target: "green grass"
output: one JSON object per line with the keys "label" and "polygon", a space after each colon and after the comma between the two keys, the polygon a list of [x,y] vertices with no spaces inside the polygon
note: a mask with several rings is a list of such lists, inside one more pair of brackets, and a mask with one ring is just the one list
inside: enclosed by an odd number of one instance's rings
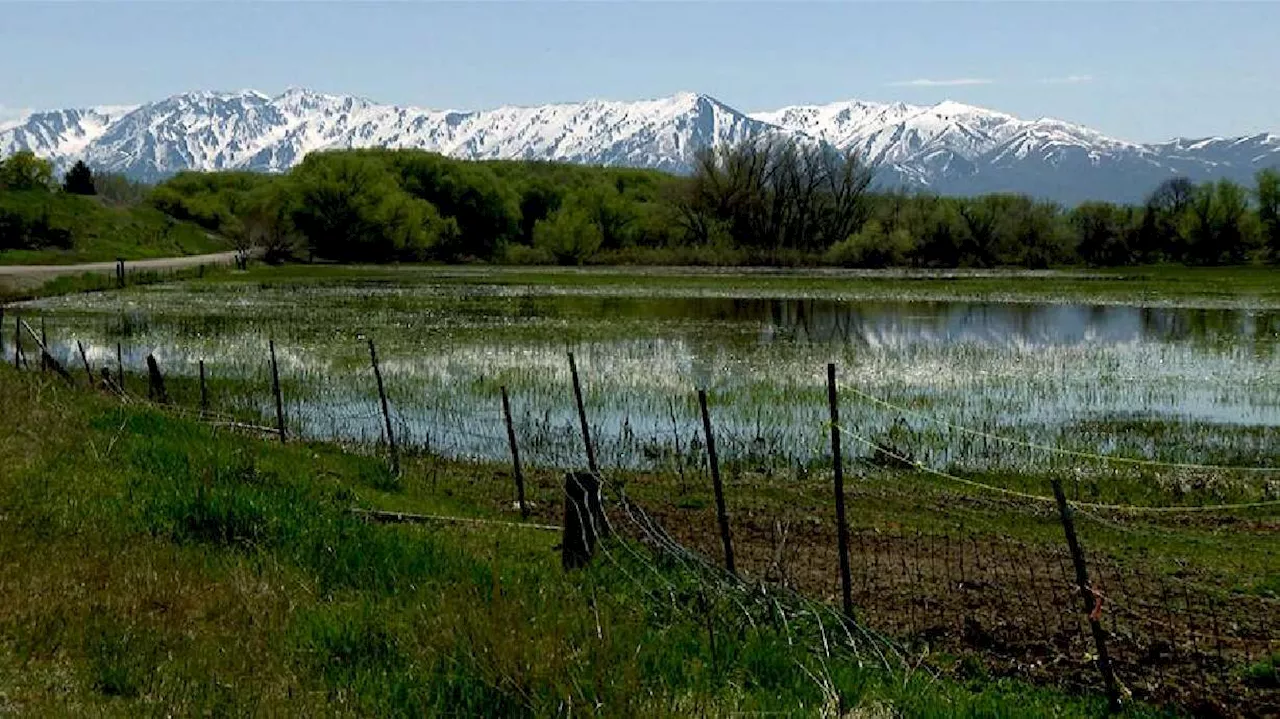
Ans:
{"label": "green grass", "polygon": [[0,265],[31,264],[70,264],[114,260],[119,257],[130,260],[211,253],[230,249],[229,243],[188,222],[176,221],[154,208],[144,204],[124,208],[105,205],[96,198],[55,192],[38,191],[0,192],[0,210],[35,218],[47,214],[50,226],[70,230],[73,245],[70,249],[0,250]]}
{"label": "green grass", "polygon": [[1163,305],[1195,301],[1198,306],[1280,306],[1280,267],[1193,268],[1176,265],[1105,269],[1019,270],[916,270],[852,271],[823,269],[651,267],[593,267],[587,268],[406,265],[394,266],[294,265],[281,268],[261,268],[251,279],[280,285],[321,281],[402,282],[420,280],[466,285],[482,283],[512,286],[552,287],[564,290],[660,293],[673,295],[726,294],[737,296],[927,299],[952,299],[1049,302],[1068,301]]}
{"label": "green grass", "polygon": [[675,566],[645,566],[643,548],[614,546],[615,559],[569,575],[560,570],[552,533],[497,526],[394,527],[365,524],[346,510],[386,503],[487,516],[510,515],[491,501],[492,470],[482,465],[435,463],[437,476],[427,477],[428,460],[410,462],[403,484],[388,482],[381,460],[318,444],[281,445],[222,432],[159,411],[62,386],[57,380],[0,368],[6,419],[0,441],[0,709],[26,714],[157,715],[529,715],[688,716],[760,711],[802,716],[828,714],[841,704],[862,716],[1088,716],[1102,714],[1104,702],[1004,680],[934,679],[927,671],[878,670],[836,650],[832,656],[768,623],[745,624],[728,595],[704,592],[705,585]]}

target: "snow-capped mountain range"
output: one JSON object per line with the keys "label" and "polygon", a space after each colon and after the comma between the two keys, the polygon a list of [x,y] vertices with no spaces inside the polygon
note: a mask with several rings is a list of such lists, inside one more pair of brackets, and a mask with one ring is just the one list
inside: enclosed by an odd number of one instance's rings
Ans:
{"label": "snow-capped mountain range", "polygon": [[1238,138],[1179,139],[1159,144],[1136,144],[1112,138],[1085,127],[1052,119],[1023,120],[1007,114],[949,101],[930,106],[854,101],[745,113],[704,94],[686,93],[643,101],[600,101],[472,111],[435,110],[379,104],[359,97],[333,95],[295,88],[273,97],[256,91],[186,93],[141,105],[36,112],[0,126],[0,157],[25,148],[51,159],[62,170],[81,158],[93,167],[152,181],[184,169],[285,171],[311,151],[332,148],[369,147],[421,148],[467,159],[537,159],[687,172],[694,152],[701,147],[771,134],[802,136],[857,150],[880,167],[878,183],[960,195],[1011,190],[1073,203],[1088,199],[1137,201],[1161,180],[1181,174],[1197,180],[1225,177],[1249,183],[1257,169],[1280,165],[1280,135],[1268,133]]}

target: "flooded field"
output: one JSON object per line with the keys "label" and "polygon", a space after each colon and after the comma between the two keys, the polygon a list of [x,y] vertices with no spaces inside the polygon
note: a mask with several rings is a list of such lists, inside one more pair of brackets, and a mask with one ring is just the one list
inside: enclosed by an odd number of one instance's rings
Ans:
{"label": "flooded field", "polygon": [[[770,473],[805,472],[826,454],[825,364],[836,362],[843,382],[842,419],[849,431],[932,467],[961,472],[1080,467],[1082,459],[983,438],[980,432],[1077,451],[1192,463],[1276,466],[1280,457],[1280,308],[1249,301],[1144,298],[1140,305],[1080,296],[993,301],[853,275],[843,279],[827,273],[816,291],[797,273],[773,291],[730,274],[683,286],[640,276],[592,285],[571,274],[530,284],[492,273],[424,269],[232,277],[49,299],[9,309],[45,321],[53,348],[70,367],[81,368],[76,342],[83,342],[91,365],[114,367],[119,344],[126,371],[142,375],[147,353],[154,353],[182,403],[195,406],[197,362],[206,361],[214,411],[261,418],[272,416],[267,341],[275,338],[290,429],[307,437],[378,442],[382,428],[366,339],[375,339],[401,443],[454,457],[505,458],[499,386],[509,387],[522,454],[534,465],[565,466],[583,463],[566,353],[575,352],[602,465],[681,469],[703,462],[695,388],[709,389],[723,457],[733,467]],[[984,276],[983,282],[1022,287],[1045,279],[1025,276]],[[12,359],[11,320],[2,345]]]}

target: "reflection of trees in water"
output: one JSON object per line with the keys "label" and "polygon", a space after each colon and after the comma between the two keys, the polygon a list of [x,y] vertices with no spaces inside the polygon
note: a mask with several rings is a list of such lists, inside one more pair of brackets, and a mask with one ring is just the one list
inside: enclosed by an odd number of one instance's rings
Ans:
{"label": "reflection of trees in water", "polygon": [[1141,341],[1190,344],[1203,350],[1247,349],[1270,357],[1280,339],[1280,312],[1227,309],[1173,308],[1054,304],[958,302],[854,302],[808,299],[702,298],[600,298],[599,316],[639,319],[678,319],[761,325],[761,343],[873,345],[890,338],[900,344],[972,342],[996,345],[1060,345],[1086,342],[1123,343]]}

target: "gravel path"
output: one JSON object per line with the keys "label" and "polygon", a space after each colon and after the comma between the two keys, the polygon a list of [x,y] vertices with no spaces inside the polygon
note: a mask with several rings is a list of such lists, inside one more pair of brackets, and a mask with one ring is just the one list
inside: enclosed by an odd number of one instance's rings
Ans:
{"label": "gravel path", "polygon": [[[65,274],[80,274],[88,272],[114,272],[117,266],[114,261],[68,265],[0,265],[0,277],[18,277],[31,276],[50,277]],[[235,262],[236,251],[229,251],[219,253],[180,257],[125,261],[126,270],[156,270],[179,269],[202,265],[231,264]]]}

